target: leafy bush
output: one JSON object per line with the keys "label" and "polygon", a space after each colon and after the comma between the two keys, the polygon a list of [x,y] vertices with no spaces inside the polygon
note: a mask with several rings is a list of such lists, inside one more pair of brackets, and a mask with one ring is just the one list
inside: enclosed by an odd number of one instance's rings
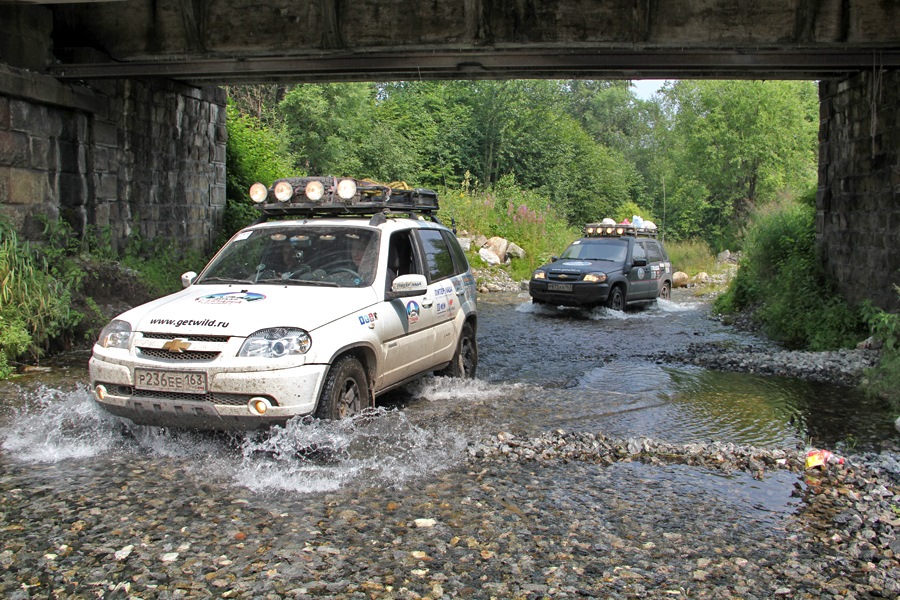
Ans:
{"label": "leafy bush", "polygon": [[26,355],[38,360],[48,350],[51,340],[77,324],[82,316],[70,310],[70,294],[65,285],[50,274],[47,264],[38,257],[27,242],[20,241],[15,233],[5,225],[0,225],[0,279],[2,286],[0,293],[0,366],[0,372],[9,374],[9,362]]}
{"label": "leafy bush", "polygon": [[228,138],[226,146],[227,173],[226,180],[226,202],[221,232],[216,245],[220,246],[234,233],[261,215],[253,206],[248,196],[249,186],[258,181],[268,186],[277,178],[295,175],[294,159],[286,145],[287,136],[282,132],[265,125],[257,118],[240,113],[234,105],[230,104],[227,110],[227,120]]}
{"label": "leafy bush", "polygon": [[[525,249],[526,257],[522,260],[513,260],[510,269],[511,276],[516,279],[528,278],[535,267],[549,261],[549,256],[559,254],[578,234],[577,230],[567,226],[564,217],[551,207],[548,200],[539,194],[518,188],[511,176],[506,176],[488,192],[471,191],[469,177],[465,180],[461,189],[444,191],[441,195],[441,208],[439,216],[445,224],[455,223],[458,230],[464,230],[472,235],[481,234],[489,238],[493,236],[503,237]],[[473,263],[476,267],[481,259],[474,259]]]}
{"label": "leafy bush", "polygon": [[[867,371],[867,381],[865,386],[867,393],[887,399],[896,410],[900,410],[900,314],[889,313],[874,306],[867,300],[862,306],[863,318],[867,324],[872,335],[883,342],[883,349],[880,364],[876,367]],[[900,287],[895,287],[896,291],[900,294]]]}
{"label": "leafy bush", "polygon": [[768,207],[753,216],[746,235],[740,268],[728,291],[717,299],[714,306],[720,312],[752,311],[755,320],[759,322],[768,336],[789,346],[821,350],[854,346],[864,331],[859,309],[850,305],[837,294],[833,283],[824,272],[815,251],[814,208],[802,203],[786,201]]}

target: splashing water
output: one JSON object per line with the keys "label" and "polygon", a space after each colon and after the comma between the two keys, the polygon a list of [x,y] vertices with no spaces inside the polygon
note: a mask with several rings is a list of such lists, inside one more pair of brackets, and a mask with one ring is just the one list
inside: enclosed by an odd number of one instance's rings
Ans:
{"label": "splashing water", "polygon": [[26,394],[22,408],[0,431],[0,447],[15,460],[31,463],[62,463],[68,460],[102,459],[106,461],[151,462],[170,461],[178,463],[193,477],[229,481],[257,492],[289,491],[296,493],[318,493],[332,491],[349,485],[402,487],[411,481],[451,467],[461,461],[466,442],[456,431],[440,427],[432,428],[412,423],[403,412],[381,408],[341,421],[324,421],[308,418],[291,420],[286,426],[258,432],[221,434],[139,426],[106,413],[95,404],[87,387],[82,387],[73,392],[44,388]]}

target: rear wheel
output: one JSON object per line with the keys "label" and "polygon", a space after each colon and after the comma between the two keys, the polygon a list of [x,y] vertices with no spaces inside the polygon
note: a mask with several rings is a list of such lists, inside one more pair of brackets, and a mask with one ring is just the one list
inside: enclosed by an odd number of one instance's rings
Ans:
{"label": "rear wheel", "polygon": [[478,358],[477,343],[474,329],[470,323],[466,323],[463,328],[457,349],[450,364],[444,369],[437,374],[441,376],[445,376],[470,379],[475,377],[477,368]]}
{"label": "rear wheel", "polygon": [[612,310],[619,311],[623,311],[625,306],[625,301],[624,294],[620,286],[615,286],[610,292],[606,302],[606,307]]}
{"label": "rear wheel", "polygon": [[659,296],[660,299],[669,300],[671,295],[671,282],[667,281],[664,281],[660,289]]}
{"label": "rear wheel", "polygon": [[337,420],[350,417],[361,412],[368,402],[369,396],[368,380],[364,369],[359,360],[352,356],[344,356],[336,361],[329,371],[315,415],[318,419]]}

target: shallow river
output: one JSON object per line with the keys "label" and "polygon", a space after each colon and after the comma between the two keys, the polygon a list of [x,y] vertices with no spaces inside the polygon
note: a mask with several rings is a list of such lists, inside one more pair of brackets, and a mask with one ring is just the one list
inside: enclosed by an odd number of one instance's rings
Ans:
{"label": "shallow river", "polygon": [[[649,437],[672,442],[717,441],[756,446],[848,448],[862,449],[895,435],[890,414],[851,388],[759,375],[716,372],[697,367],[656,363],[654,352],[680,350],[695,341],[718,341],[765,346],[765,342],[709,319],[709,306],[684,292],[647,309],[626,312],[565,310],[533,306],[522,293],[484,294],[480,298],[478,379],[466,382],[429,377],[381,400],[378,415],[356,424],[302,422],[270,435],[208,436],[131,426],[98,410],[92,401],[87,387],[86,354],[77,354],[55,362],[49,371],[30,374],[2,384],[3,405],[0,417],[3,461],[60,466],[58,476],[64,479],[73,467],[103,470],[103,462],[186,460],[196,465],[195,472],[259,492],[284,490],[311,493],[373,485],[395,485],[453,468],[464,460],[467,443],[504,431],[527,437],[551,430],[601,432],[613,438]],[[678,468],[656,474],[678,480]]]}

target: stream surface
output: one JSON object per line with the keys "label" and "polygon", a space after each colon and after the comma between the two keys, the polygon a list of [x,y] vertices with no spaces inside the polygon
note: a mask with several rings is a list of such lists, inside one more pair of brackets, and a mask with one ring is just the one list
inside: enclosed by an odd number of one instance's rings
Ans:
{"label": "stream surface", "polygon": [[[460,531],[479,531],[490,518],[517,522],[526,513],[550,529],[599,519],[626,538],[637,526],[643,535],[678,530],[678,536],[705,535],[702,520],[718,520],[736,544],[755,544],[764,555],[766,536],[776,536],[798,505],[796,489],[804,484],[795,473],[775,470],[759,481],[745,472],[726,473],[695,467],[624,462],[611,465],[555,464],[537,471],[524,465],[477,470],[466,450],[470,444],[505,431],[523,439],[554,430],[600,433],[618,439],[647,437],[674,443],[717,442],[801,450],[806,447],[866,449],[896,436],[890,412],[854,389],[843,386],[656,362],[654,352],[682,350],[697,340],[766,347],[771,344],[711,319],[708,304],[682,292],[652,307],[620,313],[535,307],[519,292],[480,295],[478,378],[467,381],[428,377],[380,399],[375,413],[347,422],[299,421],[267,433],[213,435],[134,426],[97,409],[88,388],[85,352],[52,360],[47,371],[31,373],[0,384],[0,492],[4,497],[3,538],[31,530],[20,552],[43,552],[60,544],[76,519],[91,526],[96,535],[83,552],[118,551],[137,543],[158,561],[178,554],[177,539],[202,526],[197,539],[251,530],[268,539],[268,550],[309,543],[341,506],[356,515],[368,512],[367,522],[388,519],[387,512],[403,506],[409,519],[436,516]],[[234,516],[235,503],[247,510],[259,509],[258,519],[308,519],[307,524],[250,526]],[[346,534],[375,543],[389,531],[335,525],[327,528],[332,542]],[[122,532],[134,519],[153,522],[153,535]],[[208,541],[210,556],[235,550],[223,542]],[[476,499],[499,490],[506,490],[495,506]],[[587,529],[578,533],[582,540],[601,533]],[[381,560],[391,564],[393,554],[385,550]],[[671,539],[668,534],[655,543],[661,548]]]}

